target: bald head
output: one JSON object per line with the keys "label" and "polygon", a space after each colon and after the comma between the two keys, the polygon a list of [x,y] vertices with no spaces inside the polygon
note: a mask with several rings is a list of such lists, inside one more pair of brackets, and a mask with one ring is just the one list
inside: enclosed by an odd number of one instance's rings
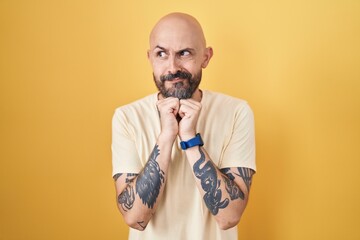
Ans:
{"label": "bald head", "polygon": [[155,83],[163,97],[176,97],[180,99],[193,98],[199,101],[201,98],[201,93],[198,87],[200,83],[202,75],[202,69],[206,68],[213,54],[212,47],[206,47],[206,41],[201,27],[198,21],[193,17],[187,14],[181,13],[172,13],[165,16],[159,20],[151,32],[150,37],[150,48],[147,53],[153,69],[153,75]]}
{"label": "bald head", "polygon": [[198,48],[203,49],[206,47],[206,41],[200,24],[195,18],[190,15],[183,13],[170,13],[159,20],[152,30],[150,36],[150,47],[151,49],[160,44],[167,44],[167,42],[177,43],[175,44],[181,45],[181,42],[187,44],[191,43]]}

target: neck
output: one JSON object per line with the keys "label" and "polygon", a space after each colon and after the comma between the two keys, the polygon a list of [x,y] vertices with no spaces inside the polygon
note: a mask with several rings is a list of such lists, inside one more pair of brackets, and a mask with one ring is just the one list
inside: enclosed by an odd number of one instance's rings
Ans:
{"label": "neck", "polygon": [[202,92],[198,87],[193,94],[191,98],[195,100],[196,101],[201,102],[202,96]]}

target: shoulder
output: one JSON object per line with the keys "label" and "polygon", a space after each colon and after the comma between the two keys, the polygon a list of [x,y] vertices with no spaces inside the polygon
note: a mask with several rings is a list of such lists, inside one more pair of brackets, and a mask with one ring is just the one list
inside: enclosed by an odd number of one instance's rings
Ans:
{"label": "shoulder", "polygon": [[215,107],[219,110],[231,112],[244,111],[252,111],[247,101],[246,100],[235,97],[228,95],[222,93],[205,90],[203,90],[204,102],[203,104],[210,106],[213,108]]}
{"label": "shoulder", "polygon": [[119,107],[115,109],[115,115],[131,115],[136,114],[134,115],[141,114],[146,114],[147,112],[156,110],[156,106],[157,92],[153,94],[149,95],[137,100]]}

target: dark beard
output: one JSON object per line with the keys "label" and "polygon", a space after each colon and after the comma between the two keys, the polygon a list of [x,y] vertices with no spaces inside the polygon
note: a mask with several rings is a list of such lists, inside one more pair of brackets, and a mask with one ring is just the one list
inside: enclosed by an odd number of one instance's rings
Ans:
{"label": "dark beard", "polygon": [[[179,71],[175,74],[162,75],[158,81],[153,74],[154,81],[157,87],[160,92],[165,98],[170,97],[175,97],[179,99],[187,99],[191,98],[193,94],[198,87],[201,81],[202,73],[201,69],[197,75],[196,73],[193,77],[190,73],[185,72],[181,72]],[[173,86],[167,89],[165,87],[165,82],[167,81],[171,81],[175,78],[187,79],[187,83],[185,82],[178,82],[174,84],[173,85]]]}

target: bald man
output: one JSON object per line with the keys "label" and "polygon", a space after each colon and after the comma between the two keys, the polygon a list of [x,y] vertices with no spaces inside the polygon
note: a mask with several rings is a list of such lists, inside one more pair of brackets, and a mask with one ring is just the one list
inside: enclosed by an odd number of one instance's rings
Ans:
{"label": "bald man", "polygon": [[153,79],[159,91],[151,95],[116,109],[113,119],[112,151],[113,155],[113,177],[115,181],[118,207],[126,222],[130,227],[129,239],[173,240],[196,239],[216,240],[223,239],[237,239],[237,225],[247,204],[253,174],[256,170],[255,161],[254,123],[252,112],[246,101],[218,93],[199,89],[202,75],[202,69],[206,68],[213,55],[212,47],[206,47],[206,42],[201,26],[195,18],[183,13],[172,13],[160,19],[151,32],[150,37],[150,47],[147,54],[153,70]]}

